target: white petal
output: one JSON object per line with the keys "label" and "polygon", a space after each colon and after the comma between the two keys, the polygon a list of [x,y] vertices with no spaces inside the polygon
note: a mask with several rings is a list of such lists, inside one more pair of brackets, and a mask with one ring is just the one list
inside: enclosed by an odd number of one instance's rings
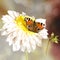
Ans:
{"label": "white petal", "polygon": [[10,21],[14,20],[11,16],[7,15],[3,16],[8,19]]}
{"label": "white petal", "polygon": [[20,45],[18,39],[13,45],[13,51],[18,51],[20,49]]}
{"label": "white petal", "polygon": [[7,24],[9,23],[4,24],[3,29],[10,29],[15,27],[15,25],[12,21],[11,23]]}
{"label": "white petal", "polygon": [[13,51],[17,51],[17,49],[16,45],[13,44]]}
{"label": "white petal", "polygon": [[31,48],[29,43],[27,43],[27,50],[30,54],[31,51]]}
{"label": "white petal", "polygon": [[22,11],[22,15],[26,16],[25,15],[27,14],[23,12]]}
{"label": "white petal", "polygon": [[1,35],[7,35],[7,32],[5,31],[3,31]]}
{"label": "white petal", "polygon": [[15,20],[10,17],[11,16],[6,15],[2,17],[3,23],[11,23],[13,21],[11,20]]}
{"label": "white petal", "polygon": [[6,41],[9,42],[9,46],[10,46],[14,43],[13,42],[11,37],[7,37]]}
{"label": "white petal", "polygon": [[19,13],[14,11],[13,12],[13,13],[15,17],[19,16]]}
{"label": "white petal", "polygon": [[42,38],[40,37],[38,37],[34,35],[33,37],[34,41],[35,39],[36,45],[41,46],[42,44],[42,40],[41,42]]}
{"label": "white petal", "polygon": [[26,47],[22,45],[21,47],[21,51],[24,52],[26,48]]}
{"label": "white petal", "polygon": [[13,11],[9,10],[8,9],[8,14],[14,19],[15,19],[15,15],[14,15]]}
{"label": "white petal", "polygon": [[[30,37],[29,35],[28,40],[30,45],[33,50],[35,50],[36,46],[36,43],[31,35]],[[31,49],[30,48],[30,50],[31,50]]]}
{"label": "white petal", "polygon": [[47,39],[48,38],[48,34],[46,29],[44,29],[39,32],[40,36],[44,39]]}
{"label": "white petal", "polygon": [[11,17],[15,19],[15,17],[19,16],[19,13],[14,11],[9,10],[8,13]]}

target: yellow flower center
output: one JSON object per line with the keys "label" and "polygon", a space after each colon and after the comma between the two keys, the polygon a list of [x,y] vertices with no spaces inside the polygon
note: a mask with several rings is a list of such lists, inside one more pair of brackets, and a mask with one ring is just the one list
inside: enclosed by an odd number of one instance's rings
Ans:
{"label": "yellow flower center", "polygon": [[25,16],[21,15],[17,17],[14,21],[19,28],[30,35],[34,34],[34,32],[28,30],[27,28],[26,21],[24,21]]}

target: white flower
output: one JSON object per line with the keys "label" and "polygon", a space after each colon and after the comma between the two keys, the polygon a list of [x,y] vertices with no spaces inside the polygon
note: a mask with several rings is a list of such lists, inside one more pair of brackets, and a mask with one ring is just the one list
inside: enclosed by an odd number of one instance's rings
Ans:
{"label": "white flower", "polygon": [[[47,31],[45,28],[39,32],[37,33],[30,31],[26,28],[26,25],[24,20],[24,16],[26,16],[26,14],[24,13],[20,14],[17,12],[9,10],[8,13],[8,15],[4,15],[2,18],[4,25],[2,29],[3,29],[3,31],[2,35],[8,35],[7,39],[5,40],[9,43],[10,47],[12,44],[13,50],[13,51],[17,51],[20,50],[24,52],[26,49],[29,53],[30,52],[36,49],[36,46],[41,46],[42,42],[42,38],[43,39],[47,38],[47,34],[48,36]],[[45,24],[44,21],[43,23]],[[33,18],[32,17],[32,19],[33,19]],[[36,21],[37,21],[37,20],[36,19]]]}

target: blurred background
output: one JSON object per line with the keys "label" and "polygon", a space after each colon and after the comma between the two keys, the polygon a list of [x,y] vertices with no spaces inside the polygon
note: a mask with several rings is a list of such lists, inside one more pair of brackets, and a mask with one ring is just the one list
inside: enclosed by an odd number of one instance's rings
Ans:
{"label": "blurred background", "polygon": [[[60,0],[0,0],[0,19],[2,16],[3,15],[7,14],[7,10],[14,10],[20,13],[25,12],[27,15],[34,16],[37,18],[43,18],[47,19],[47,23],[46,21],[47,27],[46,28],[48,29],[48,33],[51,34],[52,32],[56,33],[54,34],[59,36],[59,43],[58,44],[52,43],[49,44],[49,47],[47,51],[47,56],[46,54],[47,40],[44,40],[43,43],[43,48],[37,48],[37,50],[32,53],[28,54],[29,60],[60,60]],[[6,43],[5,38],[6,40],[6,36],[2,37],[1,35],[1,31],[0,33],[0,60],[26,60],[25,57],[25,53],[20,52],[22,51],[14,52],[12,51],[12,47],[10,47],[9,48],[8,43]],[[3,24],[1,18],[0,21],[0,28],[1,28]]]}

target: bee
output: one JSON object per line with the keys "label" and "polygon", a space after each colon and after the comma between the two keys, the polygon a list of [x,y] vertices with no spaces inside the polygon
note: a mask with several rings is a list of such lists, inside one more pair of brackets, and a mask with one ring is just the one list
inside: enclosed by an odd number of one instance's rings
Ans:
{"label": "bee", "polygon": [[26,22],[27,29],[29,30],[37,33],[38,32],[44,28],[44,24],[39,22],[35,22],[35,20],[33,20],[29,17],[25,17],[24,19]]}

